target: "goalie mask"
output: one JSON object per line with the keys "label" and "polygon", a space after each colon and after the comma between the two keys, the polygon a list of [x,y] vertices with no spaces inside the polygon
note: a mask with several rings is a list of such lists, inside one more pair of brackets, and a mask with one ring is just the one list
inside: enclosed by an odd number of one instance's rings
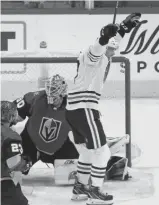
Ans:
{"label": "goalie mask", "polygon": [[14,122],[16,122],[18,118],[18,112],[15,104],[11,102],[7,101],[1,101],[1,122],[4,123],[14,124]]}
{"label": "goalie mask", "polygon": [[48,104],[52,104],[54,107],[59,108],[61,105],[63,101],[63,99],[67,94],[67,84],[63,77],[62,77],[59,75],[55,75],[49,79],[48,80],[45,85],[45,88],[47,96]]}

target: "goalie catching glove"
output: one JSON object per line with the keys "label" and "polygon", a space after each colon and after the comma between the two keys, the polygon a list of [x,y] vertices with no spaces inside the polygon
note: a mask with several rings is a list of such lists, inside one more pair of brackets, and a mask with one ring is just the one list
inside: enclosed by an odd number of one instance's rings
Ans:
{"label": "goalie catching glove", "polygon": [[128,171],[127,162],[128,164],[128,159],[123,157],[116,156],[112,156],[108,162],[106,170],[106,174],[105,181],[108,180],[128,180],[130,177]]}

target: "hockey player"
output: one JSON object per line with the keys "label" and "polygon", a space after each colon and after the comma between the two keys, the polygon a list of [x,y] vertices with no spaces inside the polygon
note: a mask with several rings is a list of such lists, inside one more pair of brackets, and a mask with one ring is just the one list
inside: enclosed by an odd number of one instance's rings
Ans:
{"label": "hockey player", "polygon": [[23,151],[21,141],[21,137],[15,132],[10,128],[10,124],[14,123],[17,120],[18,114],[17,110],[15,106],[12,102],[6,101],[1,101],[1,204],[4,205],[25,205],[29,204],[27,198],[23,195],[19,181],[17,177],[19,171],[27,171],[29,168],[29,161],[28,161],[22,157]]}
{"label": "hockey player", "polygon": [[[87,204],[113,204],[113,196],[103,192],[101,189],[104,180],[107,163],[110,157],[110,151],[107,144],[105,134],[100,119],[100,115],[98,109],[98,105],[101,94],[101,91],[106,78],[109,65],[111,61],[111,57],[115,54],[115,50],[119,47],[119,41],[124,37],[125,33],[129,33],[139,22],[141,15],[140,13],[133,13],[126,18],[120,25],[109,24],[101,29],[100,36],[97,40],[94,45],[90,46],[87,50],[80,54],[79,59],[77,74],[74,80],[74,83],[70,89],[68,89],[68,94],[66,118],[72,129],[76,144],[83,144],[83,149],[81,149],[77,167],[77,179],[74,186],[72,199],[76,200],[85,198],[88,196]],[[91,185],[89,189],[86,188],[90,177],[91,179]]]}
{"label": "hockey player", "polygon": [[[77,159],[79,155],[73,143],[70,141],[68,136],[71,129],[66,120],[65,119],[66,94],[67,90],[67,85],[63,77],[59,75],[55,75],[49,79],[46,83],[45,89],[37,92],[30,92],[24,95],[25,96],[14,101],[17,107],[19,116],[21,118],[20,121],[28,117],[28,120],[21,134],[24,154],[28,156],[34,165],[38,160],[40,160],[46,163],[50,163],[54,164],[55,159]],[[25,175],[29,172],[24,172]]]}

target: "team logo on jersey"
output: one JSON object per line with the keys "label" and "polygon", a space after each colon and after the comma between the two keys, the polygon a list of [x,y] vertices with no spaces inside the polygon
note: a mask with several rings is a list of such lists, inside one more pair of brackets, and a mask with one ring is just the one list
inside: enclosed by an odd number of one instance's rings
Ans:
{"label": "team logo on jersey", "polygon": [[45,142],[50,142],[56,140],[58,138],[60,129],[61,127],[62,122],[54,119],[53,118],[49,118],[43,117],[42,120],[40,127],[39,133],[42,138]]}

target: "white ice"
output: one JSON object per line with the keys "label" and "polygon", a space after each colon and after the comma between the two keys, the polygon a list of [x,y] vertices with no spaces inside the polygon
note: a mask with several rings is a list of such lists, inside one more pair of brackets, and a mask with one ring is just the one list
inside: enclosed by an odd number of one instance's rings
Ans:
{"label": "white ice", "polygon": [[[135,166],[148,167],[159,167],[159,160],[156,160],[156,157],[159,156],[159,99],[132,99],[131,102],[131,140],[138,144],[142,151],[142,155],[138,165]],[[125,109],[124,100],[102,100],[101,103],[101,114],[103,115],[102,120],[106,134],[109,136],[122,136],[125,132]]]}

